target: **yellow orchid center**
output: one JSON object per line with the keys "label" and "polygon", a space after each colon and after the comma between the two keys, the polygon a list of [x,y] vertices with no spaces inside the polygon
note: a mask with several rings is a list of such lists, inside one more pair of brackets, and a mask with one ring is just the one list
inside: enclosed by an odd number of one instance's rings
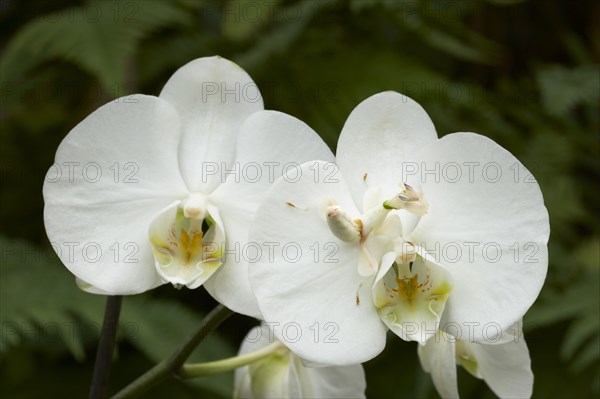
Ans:
{"label": "yellow orchid center", "polygon": [[214,273],[223,262],[222,258],[225,242],[225,234],[216,208],[209,209],[205,199],[195,194],[185,201],[177,201],[158,215],[151,224],[149,231],[149,239],[153,246],[153,252],[156,268],[162,278],[178,287],[183,285],[194,288],[200,285]]}

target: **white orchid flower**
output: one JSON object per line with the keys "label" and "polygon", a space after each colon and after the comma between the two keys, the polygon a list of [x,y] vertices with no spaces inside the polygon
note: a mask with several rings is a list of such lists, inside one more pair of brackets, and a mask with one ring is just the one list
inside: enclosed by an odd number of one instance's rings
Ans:
{"label": "white orchid flower", "polygon": [[159,96],[134,95],[118,99],[101,107],[86,118],[67,135],[57,150],[55,163],[48,172],[44,186],[46,232],[61,260],[78,279],[79,286],[91,292],[111,295],[140,293],[165,283],[192,288],[204,285],[216,299],[237,312],[257,316],[259,312],[248,282],[248,267],[245,247],[252,217],[265,191],[287,165],[315,159],[333,160],[331,152],[320,145],[321,139],[308,126],[293,117],[273,111],[264,111],[261,94],[246,72],[232,62],[219,57],[208,57],[192,61],[179,69],[168,81]]}
{"label": "white orchid flower", "polygon": [[[362,364],[344,366],[322,367],[306,367],[300,358],[279,342],[280,348],[267,357],[236,370],[235,374],[234,397],[246,399],[265,399],[272,398],[276,399],[301,398],[365,398],[366,380]],[[240,348],[239,355],[243,355],[254,352],[277,342],[270,327],[264,325],[252,329],[246,336]]]}
{"label": "white orchid flower", "polygon": [[531,362],[528,349],[522,333],[519,329],[517,334],[513,335],[511,339],[501,344],[485,343],[476,343],[459,340],[446,333],[440,331],[423,346],[418,345],[418,353],[421,364],[424,370],[431,374],[434,385],[442,398],[459,398],[456,369],[458,365],[463,366],[470,374],[479,379],[483,379],[495,394],[502,399],[525,398],[530,398],[532,394],[534,377],[531,369]]}
{"label": "white orchid flower", "polygon": [[[250,267],[250,281],[265,320],[279,325],[274,332],[298,355],[310,361],[341,365],[364,362],[374,357],[385,347],[387,327],[403,339],[425,343],[439,329],[458,331],[461,339],[473,342],[497,335],[520,319],[538,295],[547,273],[548,216],[538,184],[518,160],[492,140],[474,133],[454,133],[438,139],[433,124],[423,108],[410,98],[394,92],[384,92],[370,97],[355,108],[344,125],[339,139],[336,158],[339,168],[321,161],[301,165],[301,179],[282,178],[275,183],[257,211],[250,238],[257,242],[279,242],[282,247],[296,245],[295,252],[276,251],[270,257],[264,256]],[[285,340],[285,329],[292,326],[302,332],[297,340]]]}

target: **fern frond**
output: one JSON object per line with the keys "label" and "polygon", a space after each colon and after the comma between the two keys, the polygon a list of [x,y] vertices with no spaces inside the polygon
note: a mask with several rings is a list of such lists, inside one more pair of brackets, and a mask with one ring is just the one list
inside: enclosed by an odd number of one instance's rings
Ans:
{"label": "fern frond", "polygon": [[570,68],[559,65],[553,65],[544,68],[538,71],[537,76],[538,83],[540,88],[543,102],[547,110],[551,113],[563,117],[576,107],[582,104],[587,104],[597,109],[600,97],[600,78],[597,65],[582,65],[574,68]]}
{"label": "fern frond", "polygon": [[52,14],[39,17],[21,28],[8,44],[3,54],[0,66],[3,82],[22,82],[38,66],[47,61],[58,59],[74,63],[97,78],[106,91],[116,87],[121,89],[125,83],[127,66],[135,52],[140,40],[153,31],[165,26],[171,26],[188,22],[190,15],[179,2],[129,0],[125,1],[93,1],[83,6],[64,9]]}
{"label": "fern frond", "polygon": [[[104,297],[86,293],[77,288],[74,278],[60,262],[51,249],[42,250],[24,241],[7,239],[0,236],[0,244],[2,260],[0,286],[0,324],[2,328],[0,355],[11,348],[25,343],[57,349],[62,344],[79,362],[85,359],[85,343],[96,342],[102,323]],[[199,323],[201,316],[175,301],[155,299],[143,295],[124,297],[119,327],[119,339],[128,341],[153,362],[159,362],[172,353]],[[234,349],[218,335],[213,334],[192,354],[190,361],[201,361],[214,360],[234,355]],[[189,384],[225,397],[231,397],[232,374],[224,374],[210,378],[190,380]]]}

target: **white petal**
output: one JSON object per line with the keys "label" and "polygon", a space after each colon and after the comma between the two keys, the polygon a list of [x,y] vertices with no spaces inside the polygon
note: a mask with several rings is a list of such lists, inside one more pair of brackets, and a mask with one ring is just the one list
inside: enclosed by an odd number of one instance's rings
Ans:
{"label": "white petal", "polygon": [[[225,184],[213,193],[211,197],[226,200],[239,206],[245,205],[254,211],[262,199],[266,190],[285,172],[295,173],[301,164],[310,161],[319,160],[329,162],[334,162],[335,158],[332,152],[318,134],[306,124],[295,117],[276,111],[260,111],[247,118],[241,127],[237,143],[236,163],[225,176]],[[235,197],[236,194],[245,196],[241,199]]]}
{"label": "white petal", "polygon": [[439,394],[443,398],[459,398],[455,358],[455,343],[452,337],[439,331],[435,336],[428,340],[424,346],[418,345],[418,353],[421,364],[424,370],[431,374],[434,385]]}
{"label": "white petal", "polygon": [[261,325],[253,328],[247,333],[241,345],[239,350],[238,355],[241,355],[253,352],[263,348],[277,341],[272,328],[267,324],[261,322]]}
{"label": "white petal", "polygon": [[383,190],[383,196],[387,198],[396,194],[394,191],[403,180],[403,163],[413,159],[414,154],[427,144],[437,139],[435,127],[424,109],[412,99],[396,92],[388,91],[373,95],[359,104],[352,112],[346,122],[339,138],[336,154],[338,164],[351,190],[356,203],[361,204],[365,190],[369,187],[380,186]]}
{"label": "white petal", "polygon": [[[357,269],[360,276],[364,277],[368,277],[374,275],[377,271],[379,266],[377,258],[371,254],[371,253],[365,242],[365,245],[362,246],[358,254],[358,262]],[[367,241],[370,241],[369,238],[368,236]]]}
{"label": "white petal", "polygon": [[530,398],[532,394],[533,384],[533,374],[531,368],[531,362],[528,349],[524,339],[522,336],[514,341],[498,345],[490,345],[474,343],[464,343],[471,348],[477,361],[479,371],[485,381],[495,394],[504,399],[515,398]]}
{"label": "white petal", "polygon": [[251,223],[253,214],[243,207],[230,206],[230,203],[219,202],[217,206],[224,225],[226,240],[223,263],[214,275],[204,283],[204,288],[218,301],[234,311],[256,318],[261,318],[261,314],[250,286],[248,274],[248,260],[254,259],[257,255],[256,246],[248,242],[248,233]]}
{"label": "white petal", "polygon": [[[298,392],[299,388],[298,376],[292,366],[294,355],[289,352],[282,351],[281,353],[276,352],[272,355],[240,368],[235,371],[234,398],[271,398],[275,399],[293,397],[298,397],[294,393]],[[244,355],[257,351],[277,341],[272,330],[267,324],[263,324],[250,330],[242,342],[238,355]]]}
{"label": "white petal", "polygon": [[267,358],[247,366],[248,367],[251,380],[250,384],[252,396],[263,399],[273,399],[290,398],[297,385],[294,378],[295,376],[291,369],[289,364],[291,360],[289,353],[280,359],[275,359]]}
{"label": "white petal", "polygon": [[330,230],[322,214],[323,202],[335,203],[353,217],[358,217],[358,212],[340,174],[332,172],[332,164],[321,162],[308,162],[300,167],[301,177],[297,182],[288,174],[275,183],[258,210],[250,239],[266,247],[266,243],[273,243],[274,251],[263,250],[262,257],[259,262],[250,265],[250,281],[266,322],[279,323],[275,328],[275,333],[284,344],[301,357],[310,361],[341,365],[359,363],[375,357],[385,346],[385,329],[373,306],[370,291],[371,280],[360,277],[357,270],[358,245],[345,243],[336,238]]}
{"label": "white petal", "polygon": [[221,183],[220,173],[212,173],[215,169],[219,171],[229,168],[235,157],[236,141],[239,129],[245,119],[253,113],[263,109],[262,97],[256,85],[244,70],[232,62],[218,56],[195,59],[176,71],[163,88],[160,97],[171,103],[176,109],[182,120],[182,137],[179,149],[179,160],[182,174],[191,191],[198,191],[208,193]]}
{"label": "white petal", "polygon": [[[365,398],[364,392],[366,388],[366,379],[362,365],[341,366],[312,368],[304,366],[300,358],[291,352],[287,355],[289,361],[280,363],[282,367],[288,367],[287,373],[275,366],[267,367],[275,372],[268,376],[263,370],[251,369],[252,366],[246,366],[236,370],[235,379],[234,398],[253,398],[258,396],[262,397],[293,398]],[[273,329],[264,324],[254,328],[246,335],[238,354],[242,355],[256,351],[274,342]],[[273,359],[265,358],[265,362],[278,361]]]}
{"label": "white petal", "polygon": [[187,190],[178,170],[177,151],[180,134],[179,118],[170,103],[155,97],[137,95],[116,100],[101,107],[76,126],[65,138],[57,150],[54,166],[49,171],[44,182],[44,221],[48,236],[62,261],[72,273],[89,284],[111,295],[141,293],[162,283],[155,270],[151,248],[147,235],[148,227],[153,218],[168,204],[185,196]]}
{"label": "white petal", "polygon": [[313,395],[310,397],[317,398],[338,398],[342,399],[359,398],[365,398],[366,382],[365,373],[362,364],[353,364],[355,365],[314,368],[304,368],[306,378],[309,380]]}
{"label": "white petal", "polygon": [[[362,365],[358,364],[346,366],[305,367],[295,354],[290,353],[289,374],[284,380],[288,385],[285,390],[289,398],[365,398],[366,380]],[[264,324],[259,327],[253,328],[246,336],[240,348],[239,355],[250,353],[260,349],[274,342],[273,328]],[[235,374],[235,397],[250,398],[255,397],[252,391],[252,383],[249,373],[249,367],[245,366],[237,370]],[[281,385],[276,385],[282,390]]]}
{"label": "white petal", "polygon": [[[254,212],[263,198],[266,190],[284,173],[289,173],[293,175],[298,172],[299,166],[303,163],[316,160],[331,162],[336,161],[334,155],[318,134],[302,121],[284,113],[273,111],[260,111],[247,118],[241,128],[237,144],[236,161],[228,173],[221,177],[226,178],[225,183],[210,196],[215,202],[223,202],[240,207],[245,207],[250,213]],[[334,172],[333,166],[328,172]]]}
{"label": "white petal", "polygon": [[[429,204],[429,212],[421,218],[417,226],[408,239],[424,247],[430,253],[435,252],[440,263],[452,273],[454,280],[454,288],[448,301],[442,322],[451,334],[462,340],[488,340],[520,319],[538,295],[547,273],[547,242],[549,234],[548,216],[539,187],[519,161],[507,151],[486,137],[471,133],[458,133],[449,135],[430,145],[419,155],[422,162],[419,167],[423,192]],[[521,171],[516,180],[514,169]]]}
{"label": "white petal", "polygon": [[381,187],[371,187],[366,190],[364,195],[362,205],[363,212],[366,212],[376,207],[380,206],[387,199],[382,196],[382,192]]}
{"label": "white petal", "polygon": [[233,395],[234,399],[256,399],[252,391],[251,381],[251,377],[249,371],[249,366],[239,368],[234,371],[234,393]]}
{"label": "white petal", "polygon": [[228,243],[237,254],[227,256],[226,261],[215,276],[206,283],[206,287],[217,300],[236,312],[259,318],[260,313],[250,287],[248,277],[248,261],[254,260],[255,252],[252,244],[248,244],[248,234],[254,214],[263,197],[274,181],[287,171],[293,174],[302,163],[313,160],[334,161],[334,156],[322,139],[308,125],[293,117],[276,111],[260,111],[249,117],[242,126],[238,142],[236,160],[226,181],[211,194],[210,199],[219,209],[224,222]]}
{"label": "white petal", "polygon": [[[267,346],[276,340],[273,334],[266,325],[262,325],[253,328],[247,333],[239,349],[238,356],[247,354],[258,350]],[[251,379],[248,365],[235,370],[234,391],[234,398],[253,398],[255,397],[252,391]]]}
{"label": "white petal", "polygon": [[104,291],[99,289],[88,283],[76,277],[75,280],[76,284],[78,288],[85,292],[92,294],[101,295],[110,295]]}
{"label": "white petal", "polygon": [[390,239],[396,239],[403,236],[403,226],[402,221],[400,217],[397,213],[397,211],[392,211],[386,218],[382,224],[375,229],[375,234],[386,237]]}
{"label": "white petal", "polygon": [[306,371],[307,369],[303,366],[300,358],[291,352],[289,352],[289,356],[290,360],[289,364],[288,383],[287,398],[314,398],[313,391],[312,382]]}

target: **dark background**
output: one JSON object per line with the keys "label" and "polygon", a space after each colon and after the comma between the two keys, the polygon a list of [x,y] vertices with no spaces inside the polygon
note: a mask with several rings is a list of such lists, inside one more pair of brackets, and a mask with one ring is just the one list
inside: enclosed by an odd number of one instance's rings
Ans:
{"label": "dark background", "polygon": [[[157,95],[173,71],[192,59],[217,54],[233,60],[249,72],[262,91],[266,108],[286,112],[308,122],[333,149],[346,116],[361,100],[382,90],[396,90],[412,97],[426,108],[441,135],[456,131],[475,131],[492,138],[516,155],[533,172],[542,188],[551,221],[549,277],[539,298],[524,320],[535,375],[534,398],[593,398],[600,394],[599,289],[600,192],[598,188],[600,148],[598,130],[600,23],[599,2],[590,0],[556,1],[489,0],[485,1],[226,1],[1,1],[1,94],[1,286],[0,395],[5,398],[83,397],[87,394],[105,299],[78,291],[70,274],[54,256],[44,232],[42,184],[58,145],[71,128],[101,104],[132,92]],[[116,391],[171,352],[215,302],[202,289],[178,291],[168,286],[138,296],[125,298],[110,391]],[[438,397],[427,374],[422,373],[416,354],[416,344],[390,338],[385,353],[366,364],[369,398]],[[231,397],[232,374],[186,382],[171,380],[152,391],[147,397]],[[233,356],[242,337],[256,321],[237,315],[229,319],[194,355],[197,361]],[[494,398],[486,385],[459,369],[460,392],[464,398]]]}

